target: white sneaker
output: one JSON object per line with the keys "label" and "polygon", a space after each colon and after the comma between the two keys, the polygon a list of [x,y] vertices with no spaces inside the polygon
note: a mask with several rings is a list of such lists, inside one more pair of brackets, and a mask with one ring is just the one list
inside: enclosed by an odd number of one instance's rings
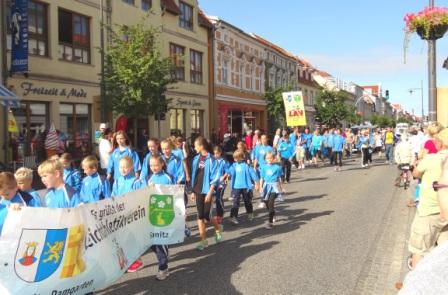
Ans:
{"label": "white sneaker", "polygon": [[156,279],[160,281],[166,280],[169,275],[169,273],[168,269],[164,270],[159,270],[156,276]]}
{"label": "white sneaker", "polygon": [[238,219],[236,217],[232,217],[230,220],[234,225],[238,225],[239,223]]}
{"label": "white sneaker", "polygon": [[258,205],[258,208],[261,209],[266,207],[266,204],[264,202],[260,202]]}
{"label": "white sneaker", "polygon": [[277,199],[279,202],[283,202],[284,200],[282,195],[280,195],[282,194],[278,195]]}
{"label": "white sneaker", "polygon": [[303,163],[302,168],[303,169],[305,169],[305,165]]}

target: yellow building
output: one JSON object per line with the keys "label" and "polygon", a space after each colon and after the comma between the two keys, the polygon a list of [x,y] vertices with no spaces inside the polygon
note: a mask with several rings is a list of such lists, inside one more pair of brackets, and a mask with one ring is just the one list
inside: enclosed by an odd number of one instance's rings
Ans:
{"label": "yellow building", "polygon": [[[27,75],[16,74],[8,78],[5,85],[21,99],[21,107],[11,110],[19,127],[19,133],[12,133],[13,150],[14,160],[23,155],[36,154],[40,136],[53,123],[64,141],[67,150],[81,158],[83,149],[86,153],[91,150],[95,132],[101,121],[100,86],[101,56],[98,49],[100,45],[100,24],[101,16],[99,0],[29,0],[29,71]],[[179,81],[165,94],[171,101],[170,110],[161,122],[161,138],[177,132],[187,137],[196,134],[209,135],[209,98],[213,93],[213,78],[209,83],[209,63],[212,58],[210,54],[209,46],[212,35],[212,26],[201,12],[197,0],[104,0],[104,21],[109,24],[120,24],[131,25],[144,20],[149,25],[161,27],[160,44],[163,56],[175,58],[177,67],[175,73]],[[151,137],[157,137],[157,121],[153,118],[129,119],[127,129],[134,144],[139,144],[139,134],[145,131]],[[0,145],[4,145],[4,128],[0,128]],[[116,120],[110,116],[109,122],[114,129]],[[8,49],[12,38],[8,36]]]}
{"label": "yellow building", "polygon": [[[124,0],[122,1],[111,1],[110,14],[111,24],[134,24],[141,21],[150,10],[149,16],[145,20],[150,25],[161,27],[160,45],[163,57],[173,57],[176,67],[174,74],[178,81],[167,91],[166,96],[171,102],[168,112],[161,122],[161,138],[166,137],[172,134],[179,134],[188,137],[200,134],[209,136],[209,119],[208,115],[210,90],[209,85],[209,38],[212,26],[200,11],[197,0],[158,0],[148,1]],[[128,133],[135,144],[141,134],[148,131],[150,137],[158,137],[158,123],[155,117],[133,119],[128,122]],[[146,3],[145,7],[141,6]]]}
{"label": "yellow building", "polygon": [[437,90],[437,121],[441,124],[446,127],[448,127],[448,87],[439,87]]}
{"label": "yellow building", "polygon": [[[49,128],[51,122],[63,135],[67,149],[82,152],[81,146],[88,147],[91,143],[93,124],[92,115],[95,111],[94,100],[100,93],[99,81],[100,63],[100,55],[96,48],[100,45],[99,6],[98,1],[81,0],[29,0],[28,12],[29,50],[29,65],[27,74],[15,74],[7,78],[5,85],[21,99],[20,108],[13,108],[12,112],[18,125],[19,133],[13,133],[11,138],[13,161],[38,149],[40,134]],[[10,59],[11,37],[8,32],[7,52],[8,68]],[[4,134],[0,134],[0,144],[3,144]]]}

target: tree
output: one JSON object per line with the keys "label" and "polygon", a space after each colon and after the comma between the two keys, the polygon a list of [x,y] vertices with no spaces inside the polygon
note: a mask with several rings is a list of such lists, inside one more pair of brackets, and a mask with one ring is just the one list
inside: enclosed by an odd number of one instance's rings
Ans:
{"label": "tree", "polygon": [[340,126],[342,121],[348,121],[354,123],[358,120],[355,113],[355,108],[347,105],[345,101],[349,99],[348,95],[342,91],[323,89],[316,95],[315,111],[316,109],[315,117],[317,121],[330,127],[336,127]]}
{"label": "tree", "polygon": [[285,92],[292,91],[292,85],[288,85],[287,87],[280,87],[275,89],[269,88],[267,90],[264,97],[267,103],[267,107],[269,126],[269,131],[273,131],[278,128],[282,127],[286,125],[286,119],[285,108],[282,93]]}
{"label": "tree", "polygon": [[156,28],[148,26],[142,22],[132,26],[118,25],[116,30],[111,30],[111,43],[104,52],[105,58],[105,77],[104,81],[106,88],[106,94],[109,101],[109,106],[114,112],[123,114],[129,117],[145,117],[156,114],[166,112],[169,102],[163,95],[167,90],[169,85],[176,82],[171,75],[173,68],[173,63],[171,58],[163,58],[159,48],[158,37],[160,30]]}
{"label": "tree", "polygon": [[370,122],[374,125],[376,125],[382,128],[387,127],[394,127],[396,124],[395,120],[393,118],[383,115],[381,115],[373,114],[370,119]]}

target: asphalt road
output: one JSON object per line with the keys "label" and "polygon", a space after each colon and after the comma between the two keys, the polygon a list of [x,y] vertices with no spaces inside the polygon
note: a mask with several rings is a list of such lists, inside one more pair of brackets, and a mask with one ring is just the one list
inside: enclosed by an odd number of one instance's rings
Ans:
{"label": "asphalt road", "polygon": [[243,205],[240,225],[236,226],[224,221],[223,243],[216,245],[212,239],[213,231],[209,230],[210,246],[203,252],[196,251],[195,246],[198,240],[193,207],[189,209],[190,219],[189,224],[193,226],[193,235],[181,245],[170,247],[170,277],[161,283],[155,280],[157,268],[155,255],[149,251],[144,257],[145,269],[133,274],[125,274],[118,282],[98,294],[393,294],[393,281],[403,276],[402,262],[405,251],[407,224],[412,213],[404,204],[407,197],[393,186],[393,180],[396,174],[396,167],[382,164],[380,160],[372,167],[365,169],[360,168],[359,159],[345,161],[342,172],[334,172],[332,166],[293,172],[291,183],[286,185],[288,193],[283,203],[277,203],[277,220],[272,231],[265,228],[267,218],[265,209],[256,209],[256,219],[251,222],[246,219]]}

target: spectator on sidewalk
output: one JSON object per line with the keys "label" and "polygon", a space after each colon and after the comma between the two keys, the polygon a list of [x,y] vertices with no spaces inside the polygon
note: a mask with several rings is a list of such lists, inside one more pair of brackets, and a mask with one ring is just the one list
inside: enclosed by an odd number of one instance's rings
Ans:
{"label": "spectator on sidewalk", "polygon": [[386,132],[385,133],[384,137],[385,149],[386,160],[386,164],[392,164],[393,162],[393,150],[395,142],[395,138],[392,128],[388,127]]}
{"label": "spectator on sidewalk", "polygon": [[435,154],[429,154],[425,156],[414,170],[412,175],[417,178],[422,177],[419,205],[411,227],[411,232],[409,242],[409,250],[412,254],[412,267],[414,268],[422,258],[432,250],[436,243],[439,245],[448,240],[448,220],[441,218],[440,208],[436,192],[433,187],[433,183],[439,180],[442,170],[442,163],[448,155],[448,129],[440,132],[435,138],[434,143],[439,152]]}
{"label": "spectator on sidewalk", "polygon": [[400,136],[400,140],[395,149],[394,154],[394,158],[395,162],[398,166],[398,174],[395,180],[395,185],[399,187],[401,180],[401,167],[404,165],[413,165],[414,163],[413,158],[412,147],[407,135],[408,134],[403,134]]}
{"label": "spectator on sidewalk", "polygon": [[436,147],[435,136],[444,128],[437,122],[435,122],[428,126],[427,131],[427,138],[424,143],[423,146],[420,157],[421,158],[428,154],[434,154],[438,152],[437,145]]}
{"label": "spectator on sidewalk", "polygon": [[99,141],[99,156],[100,160],[101,172],[102,176],[107,174],[107,170],[109,163],[109,159],[111,154],[113,150],[112,141],[112,136],[113,134],[111,129],[107,128],[103,133]]}

